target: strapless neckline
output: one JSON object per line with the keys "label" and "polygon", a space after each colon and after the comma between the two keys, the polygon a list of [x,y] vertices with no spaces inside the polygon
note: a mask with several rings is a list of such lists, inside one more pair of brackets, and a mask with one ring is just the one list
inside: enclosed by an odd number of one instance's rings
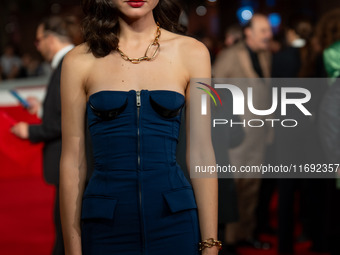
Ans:
{"label": "strapless neckline", "polygon": [[185,96],[183,94],[173,90],[150,90],[146,89],[136,90],[132,89],[128,91],[118,90],[102,90],[95,92],[89,96],[89,100],[86,102],[88,103],[91,98],[99,94],[104,93],[137,93],[137,91],[147,91],[149,93],[157,92],[161,92],[174,93],[179,95],[185,98]]}

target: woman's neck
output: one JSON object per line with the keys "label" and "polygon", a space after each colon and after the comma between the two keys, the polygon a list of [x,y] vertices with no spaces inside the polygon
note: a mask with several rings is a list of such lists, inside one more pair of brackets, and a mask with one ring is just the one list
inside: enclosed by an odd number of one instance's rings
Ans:
{"label": "woman's neck", "polygon": [[133,41],[137,43],[152,39],[155,37],[155,33],[157,26],[154,19],[152,12],[150,14],[138,19],[132,20],[128,20],[121,18],[119,18],[120,29],[119,36],[119,41],[124,43]]}

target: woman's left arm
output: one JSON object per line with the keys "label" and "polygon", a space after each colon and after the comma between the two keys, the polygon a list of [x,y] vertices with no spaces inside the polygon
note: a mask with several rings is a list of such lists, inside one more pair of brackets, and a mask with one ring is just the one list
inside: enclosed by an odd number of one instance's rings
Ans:
{"label": "woman's left arm", "polygon": [[[200,42],[193,40],[185,53],[185,62],[188,69],[189,82],[186,91],[186,158],[187,168],[190,172],[190,176],[192,183],[197,204],[201,237],[202,241],[210,238],[217,239],[218,213],[218,182],[216,173],[194,174],[195,166],[216,166],[215,156],[211,138],[211,117],[209,113],[210,107],[210,103],[208,99],[207,104],[207,115],[201,115],[201,94],[205,92],[195,87],[201,85],[191,79],[199,78],[203,82],[210,83],[211,75],[210,55],[208,49]],[[218,248],[215,246],[203,249],[202,254],[207,255],[218,254]]]}

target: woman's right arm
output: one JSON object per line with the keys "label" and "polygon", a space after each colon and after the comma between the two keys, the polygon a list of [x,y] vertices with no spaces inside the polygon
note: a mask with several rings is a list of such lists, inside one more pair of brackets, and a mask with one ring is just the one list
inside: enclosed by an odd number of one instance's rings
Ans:
{"label": "woman's right arm", "polygon": [[82,255],[81,244],[81,236],[80,217],[81,213],[82,197],[84,190],[87,169],[85,151],[85,128],[86,94],[84,89],[86,68],[82,63],[78,48],[66,55],[63,62],[61,78],[61,100],[62,122],[62,150],[60,164],[60,212],[65,251],[66,255]]}

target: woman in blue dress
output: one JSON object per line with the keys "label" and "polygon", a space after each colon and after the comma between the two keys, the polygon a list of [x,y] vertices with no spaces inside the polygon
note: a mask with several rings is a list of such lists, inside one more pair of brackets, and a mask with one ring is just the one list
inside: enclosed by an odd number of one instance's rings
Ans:
{"label": "woman in blue dress", "polygon": [[[220,247],[217,238],[217,178],[191,178],[191,184],[186,178],[176,161],[176,150],[181,112],[185,108],[187,132],[187,148],[191,148],[190,161],[198,165],[213,165],[215,160],[210,137],[210,122],[189,130],[189,111],[192,119],[200,108],[200,100],[190,101],[199,96],[199,90],[189,93],[190,78],[211,78],[210,58],[207,48],[197,40],[177,33],[180,27],[177,23],[180,10],[174,2],[169,0],[126,1],[122,0],[82,0],[82,6],[86,15],[83,26],[85,43],[77,47],[66,56],[63,62],[61,82],[62,114],[62,152],[60,164],[60,198],[61,218],[66,255],[142,255],[188,255],[192,254],[217,255]],[[92,148],[95,161],[93,173],[86,188],[85,181],[87,169],[85,151],[85,117],[87,119],[92,141]],[[197,110],[190,112],[190,105]],[[187,150],[187,163],[190,158]],[[199,250],[199,244],[204,248]]]}

